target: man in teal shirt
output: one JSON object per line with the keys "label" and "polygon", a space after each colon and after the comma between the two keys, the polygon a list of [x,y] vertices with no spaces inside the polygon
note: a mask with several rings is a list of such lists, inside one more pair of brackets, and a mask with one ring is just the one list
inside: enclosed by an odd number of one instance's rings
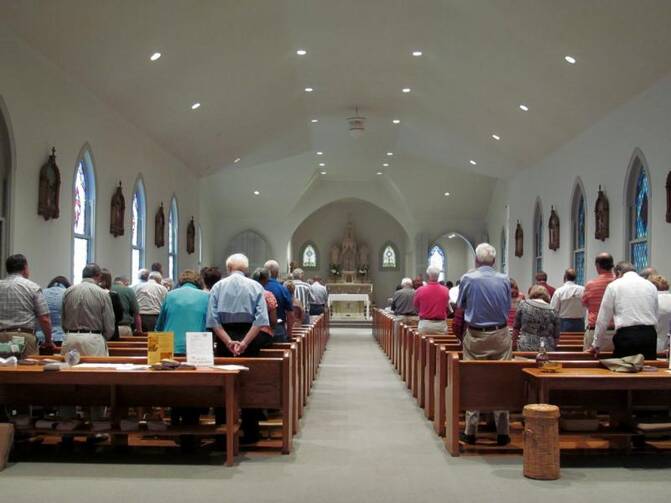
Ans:
{"label": "man in teal shirt", "polygon": [[209,294],[201,289],[200,276],[193,270],[184,270],[179,277],[179,288],[173,290],[168,293],[162,305],[155,331],[174,332],[174,355],[184,355],[186,351],[185,332],[206,332],[206,321],[209,299]]}

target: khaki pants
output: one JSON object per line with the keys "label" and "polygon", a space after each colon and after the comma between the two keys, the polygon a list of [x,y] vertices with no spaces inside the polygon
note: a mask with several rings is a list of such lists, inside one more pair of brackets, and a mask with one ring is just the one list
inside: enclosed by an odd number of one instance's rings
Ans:
{"label": "khaki pants", "polygon": [[[463,360],[506,360],[512,358],[512,338],[507,327],[498,330],[488,331],[482,331],[473,329],[469,327],[466,332],[463,342]],[[477,435],[480,412],[477,410],[467,410],[465,414],[465,433],[468,435]],[[493,412],[498,435],[509,435],[509,412],[497,410]]]}
{"label": "khaki pants", "polygon": [[119,336],[122,337],[131,337],[133,334],[132,328],[129,326],[119,325],[118,328]]}
{"label": "khaki pants", "polygon": [[24,343],[24,349],[21,355],[22,358],[25,358],[26,356],[39,354],[39,350],[37,338],[34,334],[29,333],[25,332],[0,332],[0,342],[11,342],[13,337],[19,337],[23,339]]}
{"label": "khaki pants", "polygon": [[418,321],[418,334],[447,334],[448,329],[446,320],[429,320],[423,319]]}
{"label": "khaki pants", "polygon": [[[600,337],[599,342],[600,352],[614,352],[613,338],[615,331],[613,330],[608,330]],[[594,338],[594,330],[589,328],[585,331],[583,345],[583,350],[588,351],[592,346]]]}

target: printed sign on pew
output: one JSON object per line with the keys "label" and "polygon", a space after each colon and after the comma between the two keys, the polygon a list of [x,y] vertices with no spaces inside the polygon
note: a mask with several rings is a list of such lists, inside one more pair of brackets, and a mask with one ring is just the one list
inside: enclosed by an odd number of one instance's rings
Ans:
{"label": "printed sign on pew", "polygon": [[210,367],[214,366],[213,340],[211,332],[186,332],[186,343],[187,363],[199,367]]}
{"label": "printed sign on pew", "polygon": [[147,360],[149,365],[159,363],[163,359],[172,359],[174,355],[174,332],[148,332],[147,337]]}

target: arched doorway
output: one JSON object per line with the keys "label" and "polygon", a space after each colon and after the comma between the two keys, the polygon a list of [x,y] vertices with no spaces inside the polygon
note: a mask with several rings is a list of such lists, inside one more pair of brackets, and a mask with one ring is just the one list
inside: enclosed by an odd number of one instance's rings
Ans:
{"label": "arched doorway", "polygon": [[427,253],[427,268],[429,264],[440,267],[440,258],[442,258],[442,279],[456,283],[466,272],[474,267],[475,253],[472,243],[464,236],[457,232],[448,232],[429,242]]}

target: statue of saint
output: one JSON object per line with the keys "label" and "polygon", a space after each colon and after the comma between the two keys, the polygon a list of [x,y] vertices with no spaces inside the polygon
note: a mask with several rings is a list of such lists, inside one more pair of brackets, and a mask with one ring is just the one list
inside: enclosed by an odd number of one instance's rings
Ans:
{"label": "statue of saint", "polygon": [[369,251],[368,246],[364,243],[362,243],[359,249],[359,268],[366,267],[368,266],[369,262],[368,263],[369,257]]}
{"label": "statue of saint", "polygon": [[341,265],[339,264],[340,254],[340,247],[336,244],[335,244],[331,247],[330,252],[330,265]]}
{"label": "statue of saint", "polygon": [[348,222],[345,232],[341,247],[341,264],[343,271],[356,271],[356,263],[357,255],[356,257],[357,247],[354,235],[353,226],[351,222]]}

